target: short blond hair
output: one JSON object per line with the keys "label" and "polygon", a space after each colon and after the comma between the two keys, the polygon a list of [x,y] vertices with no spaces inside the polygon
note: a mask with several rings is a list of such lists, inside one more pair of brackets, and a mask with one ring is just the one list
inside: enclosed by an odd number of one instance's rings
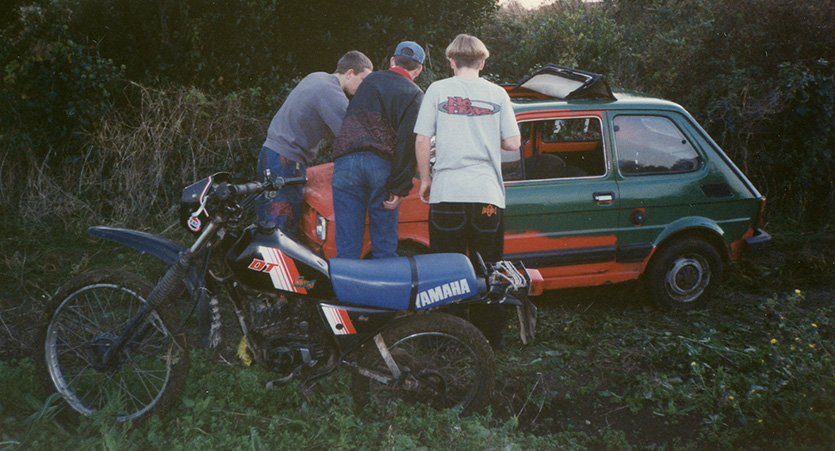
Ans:
{"label": "short blond hair", "polygon": [[461,67],[477,68],[480,62],[486,60],[490,55],[489,51],[483,42],[476,37],[465,34],[459,34],[446,48],[446,57],[455,61],[456,66]]}

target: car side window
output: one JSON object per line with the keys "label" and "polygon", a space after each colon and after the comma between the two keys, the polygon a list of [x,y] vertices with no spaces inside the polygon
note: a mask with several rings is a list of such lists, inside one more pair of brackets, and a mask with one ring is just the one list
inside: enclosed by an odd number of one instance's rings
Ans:
{"label": "car side window", "polygon": [[548,121],[543,121],[543,127],[542,142],[547,143],[567,142],[590,141],[600,141],[600,122],[595,118],[568,118]]}
{"label": "car side window", "polygon": [[529,130],[530,141],[523,145],[522,154],[523,180],[534,180],[557,179],[604,175],[606,171],[601,135],[601,122],[599,117],[573,117],[525,122],[523,130]]}
{"label": "car side window", "polygon": [[614,118],[615,146],[619,170],[623,176],[628,176],[692,172],[702,167],[702,159],[680,130],[669,118],[657,116],[621,115]]}

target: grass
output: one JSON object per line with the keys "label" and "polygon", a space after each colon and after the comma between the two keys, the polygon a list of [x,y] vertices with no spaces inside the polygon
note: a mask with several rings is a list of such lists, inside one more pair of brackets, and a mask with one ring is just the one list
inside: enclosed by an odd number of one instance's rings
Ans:
{"label": "grass", "polygon": [[240,336],[228,328],[223,331],[227,342],[221,354],[196,353],[182,401],[168,414],[139,425],[112,424],[106,413],[70,423],[59,416],[60,400],[41,387],[30,357],[42,307],[63,281],[90,269],[108,267],[131,269],[152,278],[162,271],[155,259],[85,236],[86,227],[102,222],[158,232],[178,239],[174,205],[182,187],[218,169],[249,175],[267,120],[247,114],[240,99],[213,99],[188,88],[165,93],[138,87],[142,104],[137,114],[110,118],[90,140],[81,157],[67,166],[20,169],[5,159],[0,163],[0,206],[9,214],[0,224],[0,449],[465,449],[682,449],[830,449],[835,435],[833,348],[835,280],[835,235],[832,230],[804,231],[804,225],[787,220],[765,227],[774,236],[775,248],[764,258],[746,259],[728,267],[717,304],[709,310],[675,313],[653,309],[632,285],[554,292],[535,300],[540,309],[536,342],[524,347],[514,338],[498,355],[499,373],[492,403],[481,415],[459,419],[454,413],[403,406],[394,418],[353,411],[344,373],[308,387],[293,385],[267,391],[263,387],[272,375],[258,368],[245,368],[230,357]]}
{"label": "grass", "polygon": [[[769,258],[744,261],[732,267],[718,301],[712,309],[679,313],[657,310],[645,303],[636,287],[627,285],[551,293],[536,300],[540,310],[536,342],[524,347],[515,336],[498,356],[499,381],[489,409],[478,416],[460,418],[453,413],[403,406],[395,417],[381,417],[372,412],[355,413],[348,392],[346,373],[322,380],[310,388],[293,384],[268,391],[263,388],[272,375],[259,368],[246,368],[230,358],[238,335],[225,328],[226,348],[219,354],[197,352],[181,403],[164,417],[154,417],[140,426],[111,424],[105,414],[73,423],[56,416],[59,401],[39,386],[32,361],[21,351],[0,362],[0,449],[150,449],[161,448],[184,449],[592,449],[829,449],[835,436],[835,392],[833,284],[820,284],[832,267],[826,249],[819,255],[800,243],[780,240]],[[81,250],[91,244],[87,239],[55,239],[5,258],[3,273],[5,291],[23,290],[22,302],[32,302],[31,296],[47,296],[67,274],[99,265],[132,266],[131,254],[106,245],[92,245],[90,253]],[[755,290],[750,287],[760,271],[769,272],[783,259],[809,265],[805,279],[799,279],[795,269],[774,270]],[[25,273],[30,261],[42,262],[43,273]],[[5,316],[4,323],[17,332],[26,329]],[[49,253],[42,251],[62,242],[74,243]],[[6,297],[0,312],[7,312],[13,303]],[[20,347],[32,346],[20,333]]]}
{"label": "grass", "polygon": [[516,339],[498,355],[500,366],[499,383],[489,410],[478,417],[459,418],[453,413],[405,406],[392,418],[382,418],[371,412],[354,413],[344,373],[306,388],[295,384],[267,391],[262,387],[272,376],[260,368],[225,363],[217,355],[195,351],[195,363],[180,404],[169,414],[136,427],[108,423],[106,413],[74,424],[55,419],[55,400],[38,387],[31,358],[0,362],[0,412],[3,419],[0,447],[27,449],[75,448],[140,449],[240,449],[554,449],[827,449],[835,438],[835,370],[833,366],[835,308],[808,306],[802,292],[789,292],[752,305],[747,303],[681,314],[650,310],[637,303],[625,306],[596,299],[595,304],[557,299],[542,305],[537,342],[524,348]]}
{"label": "grass", "polygon": [[0,449],[326,449],[676,449],[830,449],[835,436],[835,365],[833,361],[835,326],[835,240],[828,231],[793,233],[791,224],[770,226],[776,245],[766,256],[744,260],[728,267],[725,282],[712,309],[678,313],[658,310],[646,303],[635,285],[556,291],[535,300],[540,309],[537,337],[533,344],[523,347],[511,326],[507,348],[498,353],[499,375],[490,408],[478,416],[460,418],[455,414],[402,405],[395,417],[381,417],[373,412],[354,413],[348,390],[346,371],[306,388],[295,384],[267,391],[263,387],[273,376],[261,368],[246,368],[230,357],[240,336],[231,328],[224,329],[224,349],[219,353],[194,352],[194,364],[180,402],[170,413],[138,425],[112,424],[106,414],[71,422],[58,415],[60,400],[40,386],[30,353],[40,309],[64,279],[86,270],[106,266],[137,269],[152,276],[161,270],[154,259],[86,237],[77,229],[20,230],[5,222],[0,239],[0,376]]}

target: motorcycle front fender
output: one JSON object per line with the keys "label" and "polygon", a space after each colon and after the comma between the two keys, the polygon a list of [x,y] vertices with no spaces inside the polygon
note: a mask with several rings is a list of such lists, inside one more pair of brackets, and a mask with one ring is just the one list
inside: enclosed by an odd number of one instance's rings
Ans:
{"label": "motorcycle front fender", "polygon": [[90,235],[117,243],[126,246],[143,253],[147,253],[153,255],[163,261],[166,265],[170,265],[174,264],[185,247],[169,239],[136,230],[99,226],[94,227],[90,227],[87,231]]}

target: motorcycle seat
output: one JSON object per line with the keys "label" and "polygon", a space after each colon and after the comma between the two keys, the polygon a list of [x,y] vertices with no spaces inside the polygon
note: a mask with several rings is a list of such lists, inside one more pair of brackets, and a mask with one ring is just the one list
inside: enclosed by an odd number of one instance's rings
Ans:
{"label": "motorcycle seat", "polygon": [[465,254],[441,253],[382,259],[362,260],[333,258],[329,260],[330,279],[336,296],[342,303],[397,310],[420,310],[435,307],[475,296],[479,290],[474,268]]}

